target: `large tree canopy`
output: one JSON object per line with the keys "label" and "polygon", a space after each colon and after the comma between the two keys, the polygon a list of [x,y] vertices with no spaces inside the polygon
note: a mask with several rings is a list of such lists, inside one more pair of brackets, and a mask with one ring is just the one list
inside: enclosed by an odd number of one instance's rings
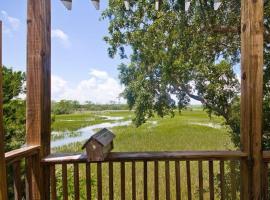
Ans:
{"label": "large tree canopy", "polygon": [[[161,116],[174,113],[175,108],[183,109],[192,99],[200,101],[208,112],[223,116],[226,122],[233,130],[233,139],[238,145],[239,137],[239,81],[233,67],[239,64],[240,58],[240,0],[224,0],[219,10],[214,10],[214,0],[193,0],[188,11],[185,11],[185,0],[163,1],[159,11],[155,10],[153,0],[130,1],[130,10],[126,11],[121,0],[110,0],[109,7],[103,14],[103,18],[108,18],[110,23],[109,28],[109,35],[104,38],[109,45],[108,54],[113,57],[118,53],[122,58],[126,58],[126,47],[131,48],[131,61],[129,65],[121,64],[119,68],[121,81],[125,86],[124,96],[127,100],[130,107],[135,109],[136,115],[134,121],[137,126],[143,123],[156,112]],[[270,89],[269,82],[269,73],[266,72],[270,70],[269,42],[270,26],[270,1],[265,1],[265,68],[265,110],[269,110]],[[266,121],[270,120],[270,115],[265,112],[265,116]],[[265,123],[265,130],[270,130],[269,123]]]}

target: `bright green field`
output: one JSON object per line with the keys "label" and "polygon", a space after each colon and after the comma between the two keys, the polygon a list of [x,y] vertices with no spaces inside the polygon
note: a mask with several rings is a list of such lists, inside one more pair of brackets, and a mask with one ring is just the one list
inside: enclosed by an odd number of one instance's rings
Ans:
{"label": "bright green field", "polygon": [[[225,128],[221,126],[221,119],[215,118],[211,120],[208,118],[207,114],[201,111],[185,111],[180,115],[177,114],[174,118],[168,117],[162,119],[157,117],[151,120],[139,128],[135,128],[134,126],[122,127],[118,127],[113,129],[117,136],[115,139],[115,151],[162,151],[166,150],[170,151],[183,150],[219,150],[234,148],[229,137],[228,132]],[[212,125],[216,126],[219,128],[208,127]]]}
{"label": "bright green field", "polygon": [[[233,150],[234,147],[230,140],[229,132],[222,124],[222,119],[214,116],[210,120],[208,116],[201,108],[194,108],[196,109],[183,111],[180,115],[178,113],[174,118],[168,117],[163,118],[156,117],[150,120],[139,128],[134,127],[134,125],[113,128],[112,130],[116,135],[114,142],[114,151],[126,152],[133,151],[165,151],[188,150]],[[56,122],[57,126],[54,124],[55,129],[62,130],[72,130],[105,121],[102,116],[123,116],[125,121],[133,117],[133,112],[123,111],[106,111],[108,112],[84,113],[80,113],[69,115],[56,116]],[[192,194],[194,199],[198,199],[198,162],[191,161],[191,172]],[[143,199],[143,163],[138,162],[136,166],[137,184],[137,199]],[[120,163],[114,164],[114,183],[115,199],[120,199]],[[159,170],[160,192],[160,199],[165,199],[165,171],[164,162],[160,162]],[[153,162],[148,162],[148,181],[149,199],[154,199],[153,187],[154,183],[153,167]],[[180,166],[181,175],[182,199],[187,199],[186,176],[186,163],[181,161]],[[203,161],[203,170],[204,198],[209,200],[209,194],[208,163]],[[52,150],[55,152],[81,152],[82,142],[71,144]],[[108,164],[103,164],[102,169],[103,173],[102,177],[103,185],[103,198],[108,200]],[[126,172],[126,199],[131,199],[131,164],[127,163],[125,168]],[[80,187],[81,199],[85,199],[85,164],[80,164]],[[96,164],[91,164],[91,170],[93,199],[96,199],[97,183]],[[174,162],[170,162],[171,186],[171,199],[175,199],[175,175]],[[214,161],[215,188],[217,200],[219,197],[219,163]],[[225,162],[225,178],[228,186],[230,184],[231,178],[229,162]],[[62,191],[61,168],[57,168],[57,170],[59,199]],[[74,199],[73,182],[73,176],[68,176],[69,182],[70,199]],[[231,199],[230,195],[230,188],[225,188],[228,195],[225,199]],[[71,165],[68,167],[70,175],[74,172]],[[94,121],[88,121],[93,118],[98,119]]]}

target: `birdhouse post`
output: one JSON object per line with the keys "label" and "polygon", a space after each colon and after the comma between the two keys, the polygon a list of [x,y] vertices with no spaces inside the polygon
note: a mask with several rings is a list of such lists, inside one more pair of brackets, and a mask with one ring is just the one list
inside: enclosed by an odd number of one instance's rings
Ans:
{"label": "birdhouse post", "polygon": [[113,148],[113,140],[115,136],[112,132],[105,128],[104,128],[89,138],[83,146],[82,149],[86,148],[87,158],[88,162],[93,161],[102,161],[106,158],[108,154]]}

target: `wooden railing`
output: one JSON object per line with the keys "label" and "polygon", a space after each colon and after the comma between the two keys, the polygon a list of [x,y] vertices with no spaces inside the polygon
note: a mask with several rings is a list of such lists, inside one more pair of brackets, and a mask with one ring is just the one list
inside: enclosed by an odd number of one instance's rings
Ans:
{"label": "wooden railing", "polygon": [[239,185],[239,164],[241,160],[247,160],[247,155],[238,151],[194,151],[190,152],[152,152],[130,153],[111,153],[104,162],[87,162],[85,154],[55,154],[43,159],[43,165],[50,166],[51,174],[51,199],[99,199],[97,200],[106,199],[130,199],[134,200],[139,199],[144,199],[167,200],[174,199],[178,200],[183,199],[228,199],[240,199]]}
{"label": "wooden railing", "polygon": [[270,190],[269,186],[270,186],[269,182],[270,178],[269,168],[270,158],[270,151],[264,151],[263,154],[263,175],[262,173],[263,180],[262,178],[263,182],[263,198],[265,199],[269,199],[269,194]]}
{"label": "wooden railing", "polygon": [[[17,200],[21,200],[25,196],[26,199],[29,199],[29,193],[30,193],[32,189],[31,188],[32,176],[31,167],[27,166],[31,163],[36,163],[38,166],[40,161],[38,160],[39,156],[39,146],[27,146],[29,147],[24,147],[16,150],[5,153],[5,156],[6,164],[8,167],[12,166],[12,176],[14,192],[14,199]],[[23,188],[24,183],[27,185]],[[26,180],[21,180],[24,179]]]}

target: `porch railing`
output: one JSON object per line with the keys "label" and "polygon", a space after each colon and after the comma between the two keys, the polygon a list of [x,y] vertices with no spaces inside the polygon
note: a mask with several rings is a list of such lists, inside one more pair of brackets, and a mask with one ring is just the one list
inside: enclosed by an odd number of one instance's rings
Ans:
{"label": "porch railing", "polygon": [[[44,169],[50,170],[50,191],[43,191],[51,194],[51,200],[58,199],[99,199],[130,199],[134,200],[139,199],[164,199],[169,200],[174,199],[178,200],[185,199],[241,199],[240,188],[240,163],[248,160],[247,154],[240,151],[187,151],[165,152],[156,152],[110,153],[105,161],[88,163],[85,154],[53,154],[40,161],[39,156],[40,146],[30,146],[9,152],[5,154],[6,164],[11,167],[14,190],[14,200],[20,200],[25,196],[28,200],[32,191],[31,184],[33,176],[31,163],[38,163],[37,167],[44,167]],[[263,151],[263,185],[262,189],[263,199],[268,199],[269,195],[269,185],[270,175],[269,171],[270,151]]]}
{"label": "porch railing", "polygon": [[7,174],[10,176],[12,173],[13,187],[14,199],[17,200],[22,200],[25,195],[26,199],[30,199],[30,194],[32,191],[32,173],[34,173],[30,170],[32,169],[29,165],[33,164],[37,166],[38,168],[38,164],[40,166],[39,154],[39,150],[40,150],[39,146],[27,146],[29,147],[24,147],[16,150],[5,153],[5,157],[7,168],[8,166],[8,170],[10,173],[10,166],[11,168],[11,174]]}
{"label": "porch railing", "polygon": [[149,152],[127,153],[111,153],[105,161],[101,162],[87,162],[86,155],[80,154],[53,154],[43,160],[43,165],[50,166],[51,174],[51,199],[81,199],[113,199],[156,199],[164,199],[168,200],[173,199],[179,200],[184,199],[240,199],[239,182],[240,161],[247,159],[247,155],[239,151],[194,151],[188,152]]}

